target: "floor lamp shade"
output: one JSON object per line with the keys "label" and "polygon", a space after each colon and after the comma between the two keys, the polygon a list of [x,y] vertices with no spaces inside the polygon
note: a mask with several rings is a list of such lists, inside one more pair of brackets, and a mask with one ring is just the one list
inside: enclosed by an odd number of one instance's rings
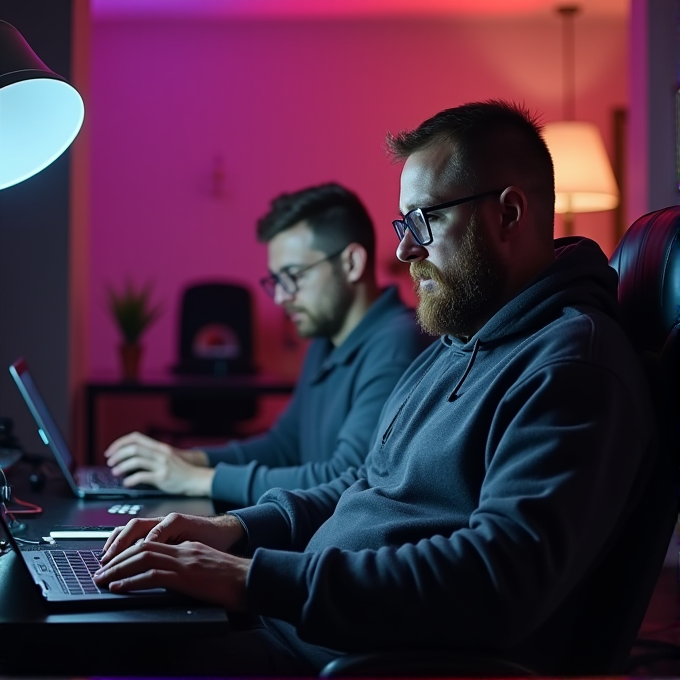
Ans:
{"label": "floor lamp shade", "polygon": [[84,105],[80,94],[65,79],[48,68],[37,56],[16,28],[4,21],[0,21],[0,190],[25,180],[45,168],[65,151],[79,132],[84,118]]}
{"label": "floor lamp shade", "polygon": [[555,185],[556,195],[555,212],[563,214],[609,210],[615,208],[619,201],[619,192],[613,172],[600,132],[594,124],[580,121],[562,121],[545,124],[543,136],[552,156],[555,172]]}

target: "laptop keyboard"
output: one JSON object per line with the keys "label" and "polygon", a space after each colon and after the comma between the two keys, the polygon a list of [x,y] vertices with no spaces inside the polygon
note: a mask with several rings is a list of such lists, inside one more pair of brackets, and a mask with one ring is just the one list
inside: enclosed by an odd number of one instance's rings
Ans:
{"label": "laptop keyboard", "polygon": [[[105,468],[103,471],[95,470],[88,471],[87,476],[88,487],[94,489],[108,489],[120,491],[124,486],[122,477],[116,477]],[[138,484],[130,488],[140,490],[157,490],[157,488],[149,484]]]}
{"label": "laptop keyboard", "polygon": [[100,565],[101,550],[52,550],[47,551],[48,558],[55,571],[59,576],[65,590],[71,594],[91,594],[102,593],[105,589],[100,589],[93,581],[92,576]]}
{"label": "laptop keyboard", "polygon": [[98,471],[95,470],[88,472],[88,482],[93,488],[108,489],[116,489],[121,487],[122,483],[122,478],[116,477],[107,471]]}

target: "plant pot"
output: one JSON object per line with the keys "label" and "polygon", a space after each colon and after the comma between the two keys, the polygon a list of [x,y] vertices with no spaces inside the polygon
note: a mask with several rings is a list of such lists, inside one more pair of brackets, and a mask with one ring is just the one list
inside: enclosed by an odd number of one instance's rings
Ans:
{"label": "plant pot", "polygon": [[137,343],[122,343],[119,348],[121,361],[122,377],[123,381],[138,381],[143,350],[142,346]]}

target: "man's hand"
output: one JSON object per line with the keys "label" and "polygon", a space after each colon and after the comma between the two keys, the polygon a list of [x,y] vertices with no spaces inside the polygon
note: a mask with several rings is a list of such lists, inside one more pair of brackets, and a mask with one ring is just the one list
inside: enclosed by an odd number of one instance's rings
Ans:
{"label": "man's hand", "polygon": [[132,546],[142,542],[172,544],[176,545],[189,541],[199,542],[218,551],[226,552],[245,536],[245,531],[239,520],[234,515],[223,515],[208,517],[171,513],[165,517],[157,518],[134,518],[125,525],[116,528],[108,538],[104,546],[101,562],[105,565]]}
{"label": "man's hand", "polygon": [[151,484],[166,492],[196,496],[210,496],[214,474],[214,470],[207,467],[208,463],[207,455],[203,451],[195,450],[180,450],[146,436],[136,431],[117,439],[103,452],[107,462],[115,476],[125,475],[123,482],[124,486],[129,487],[139,484]]}
{"label": "man's hand", "polygon": [[149,588],[164,588],[217,604],[231,611],[246,611],[246,583],[250,560],[230,555],[198,542],[188,541],[175,545],[148,540],[134,544],[112,559],[95,574],[94,581],[101,587],[107,586],[111,592],[119,593]]}

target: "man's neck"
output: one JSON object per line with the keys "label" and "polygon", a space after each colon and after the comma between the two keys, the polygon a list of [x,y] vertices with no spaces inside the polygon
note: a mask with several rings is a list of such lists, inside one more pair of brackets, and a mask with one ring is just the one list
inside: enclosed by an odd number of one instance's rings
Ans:
{"label": "man's neck", "polygon": [[339,347],[362,320],[372,305],[382,295],[382,290],[374,284],[372,285],[363,285],[358,288],[354,301],[350,307],[341,328],[330,340],[335,347]]}

